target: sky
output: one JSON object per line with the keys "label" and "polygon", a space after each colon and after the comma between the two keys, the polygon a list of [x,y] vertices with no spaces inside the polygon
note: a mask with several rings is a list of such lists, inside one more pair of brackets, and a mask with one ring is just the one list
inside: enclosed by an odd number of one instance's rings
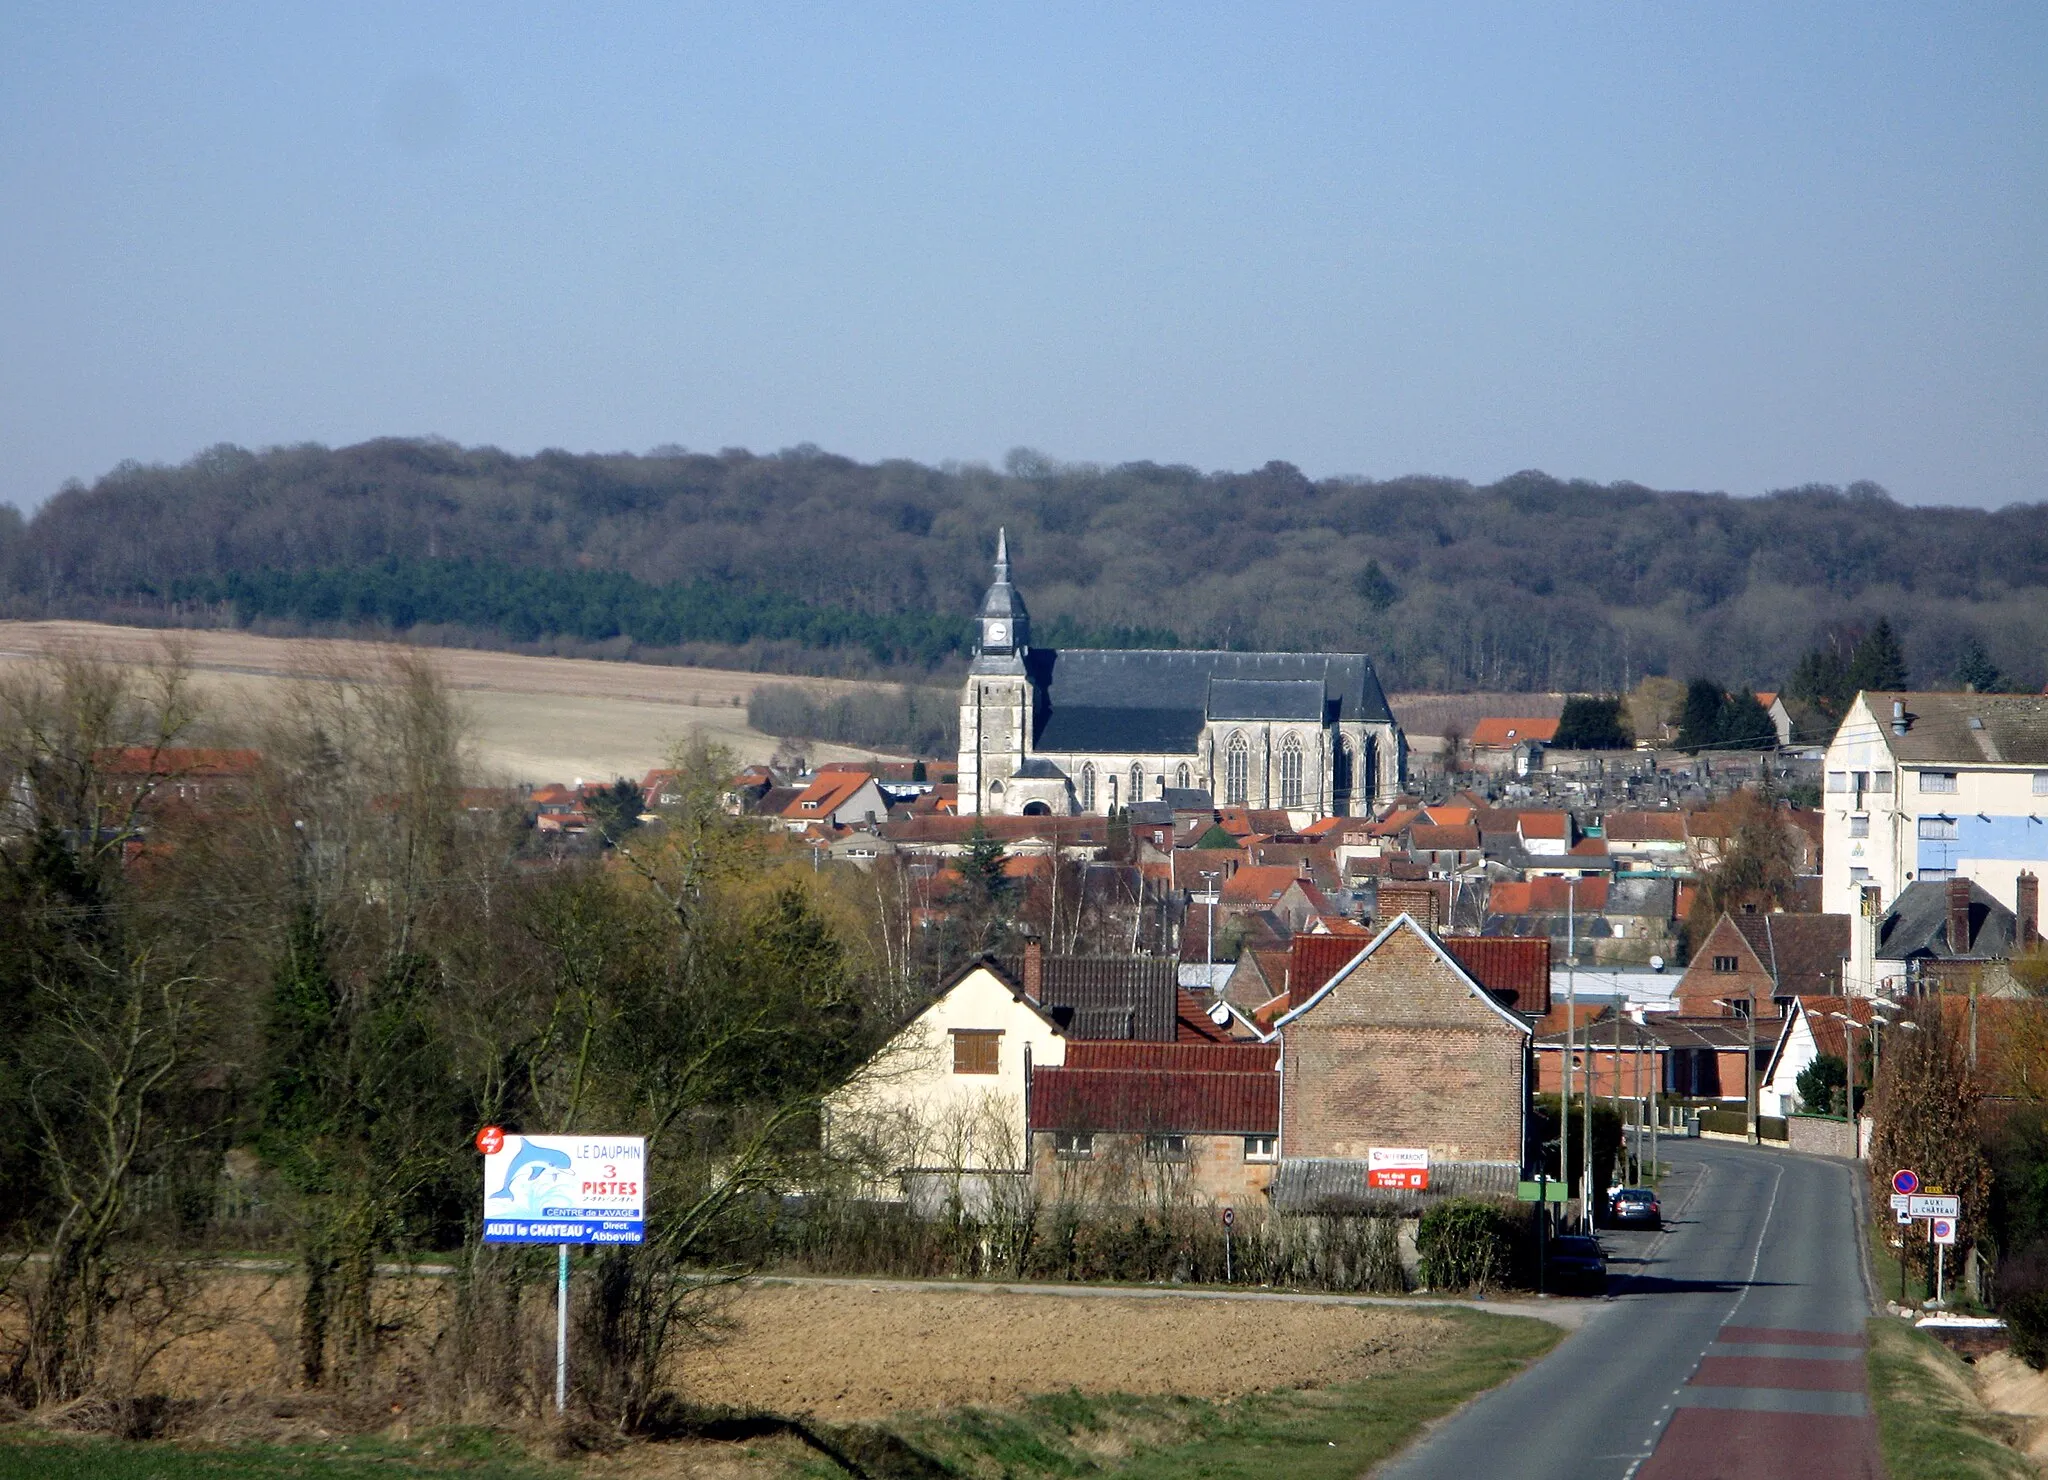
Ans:
{"label": "sky", "polygon": [[1283,458],[1314,476],[1437,473],[1485,481],[1518,470],[1735,493],[1869,478],[1907,502],[1993,506],[2048,497],[2048,5],[2018,4],[1407,5],[877,5],[50,4],[0,0],[0,499],[24,508],[126,460],[177,462],[224,440],[252,447],[427,433],[519,451],[818,446],[854,457],[997,462],[1018,445],[1064,461],[1244,468]]}

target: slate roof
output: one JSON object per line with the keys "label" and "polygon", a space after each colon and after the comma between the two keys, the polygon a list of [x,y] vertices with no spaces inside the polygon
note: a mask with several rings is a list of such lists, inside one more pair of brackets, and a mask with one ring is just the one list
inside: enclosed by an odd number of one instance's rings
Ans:
{"label": "slate roof", "polygon": [[1846,915],[1803,915],[1784,913],[1727,915],[1772,973],[1779,992],[1806,995],[1831,994],[1840,990],[1843,965],[1850,943],[1850,918]]}
{"label": "slate roof", "polygon": [[[1176,1041],[1179,1004],[1178,963],[1172,958],[1105,956],[1083,957],[1046,956],[1042,962],[1040,1009],[1072,1038],[1136,1040],[1167,1043]],[[1025,980],[1023,959],[1006,956],[995,963],[1009,981],[1021,985]]]}
{"label": "slate roof", "polygon": [[[1876,720],[1879,734],[1897,760],[1908,763],[2048,765],[2048,695],[1996,695],[1975,693],[1867,692],[1862,696]],[[1892,703],[1904,702],[1908,733],[1895,736],[1891,726]]]}
{"label": "slate roof", "polygon": [[1032,652],[1029,666],[1041,692],[1034,749],[1056,752],[1193,754],[1207,719],[1275,719],[1319,723],[1343,719],[1388,723],[1394,720],[1369,658],[1359,654],[1248,653],[1213,651],[1058,650],[1040,648]]}
{"label": "slate roof", "polygon": [[1972,880],[1969,884],[1971,941],[1960,947],[1949,939],[1948,881],[1919,881],[1906,886],[1879,924],[1877,956],[1887,959],[1933,958],[1938,959],[2008,959],[2013,955],[2017,931],[2017,915]]}

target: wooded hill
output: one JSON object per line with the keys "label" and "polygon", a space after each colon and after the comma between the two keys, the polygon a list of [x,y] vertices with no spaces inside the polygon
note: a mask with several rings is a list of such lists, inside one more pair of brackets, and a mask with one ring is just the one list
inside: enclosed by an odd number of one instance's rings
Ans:
{"label": "wooded hill", "polygon": [[2048,503],[1983,510],[1902,507],[1873,485],[1796,488],[1753,499],[1516,475],[1485,487],[1434,477],[1311,480],[1284,462],[1241,474],[1141,463],[1098,469],[1014,452],[1004,468],[856,462],[817,451],[519,456],[437,440],[386,439],[345,448],[213,449],[178,467],[124,464],[91,486],[68,485],[26,522],[0,510],[0,601],[10,614],[255,624],[272,631],[399,628],[437,639],[825,672],[958,669],[999,524],[1008,526],[1017,577],[1045,644],[1365,649],[1391,688],[1617,690],[1650,671],[1774,687],[1815,646],[1845,645],[1882,615],[1898,629],[1915,683],[1947,683],[1975,640],[2012,682],[2039,687],[2048,646]]}

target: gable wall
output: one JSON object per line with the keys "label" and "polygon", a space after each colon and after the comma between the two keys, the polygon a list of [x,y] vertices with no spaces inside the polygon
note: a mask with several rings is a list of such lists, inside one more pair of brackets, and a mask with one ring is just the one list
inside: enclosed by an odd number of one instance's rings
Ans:
{"label": "gable wall", "polygon": [[[1744,996],[1754,991],[1761,1017],[1776,1016],[1769,1005],[1778,989],[1768,967],[1731,919],[1724,915],[1695,954],[1675,993],[1684,1014],[1706,1016],[1728,1015],[1729,1010],[1719,1002],[1718,998]],[[1734,955],[1740,964],[1734,973],[1715,971],[1714,957]]]}
{"label": "gable wall", "polygon": [[1524,1035],[1471,992],[1416,931],[1401,929],[1284,1030],[1282,1154],[1286,1157],[1365,1157],[1374,1146],[1424,1146],[1440,1160],[1520,1161],[1522,1152]]}

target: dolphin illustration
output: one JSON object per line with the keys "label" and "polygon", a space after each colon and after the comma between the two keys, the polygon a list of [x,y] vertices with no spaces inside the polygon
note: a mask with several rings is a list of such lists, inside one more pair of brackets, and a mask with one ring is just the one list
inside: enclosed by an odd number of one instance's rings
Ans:
{"label": "dolphin illustration", "polygon": [[525,1140],[507,1172],[500,1189],[491,1195],[492,1200],[511,1197],[514,1182],[531,1167],[551,1168],[567,1172],[572,1162],[565,1153],[535,1145],[531,1140]]}

